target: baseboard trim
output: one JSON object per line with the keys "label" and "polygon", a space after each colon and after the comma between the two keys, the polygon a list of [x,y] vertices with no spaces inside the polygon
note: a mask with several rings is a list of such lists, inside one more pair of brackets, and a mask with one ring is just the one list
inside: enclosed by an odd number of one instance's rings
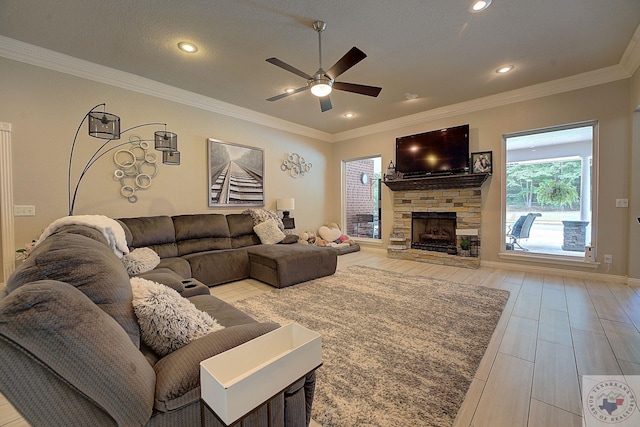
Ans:
{"label": "baseboard trim", "polygon": [[640,287],[640,279],[634,278],[628,278],[627,281],[627,283],[629,286]]}
{"label": "baseboard trim", "polygon": [[481,261],[481,267],[487,267],[511,270],[516,270],[535,273],[546,274],[552,274],[562,276],[602,281],[612,283],[630,284],[630,280],[637,281],[639,287],[640,285],[640,280],[636,279],[629,279],[625,276],[597,273],[589,271],[578,271],[549,267],[506,263],[487,261]]}

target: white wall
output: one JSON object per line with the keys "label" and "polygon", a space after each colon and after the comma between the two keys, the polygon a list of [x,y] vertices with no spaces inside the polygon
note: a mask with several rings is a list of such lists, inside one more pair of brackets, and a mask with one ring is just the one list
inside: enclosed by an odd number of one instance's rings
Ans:
{"label": "white wall", "polygon": [[[492,177],[483,185],[482,231],[482,261],[508,263],[517,263],[501,259],[498,255],[501,244],[501,190],[503,178],[499,165],[503,163],[502,134],[590,120],[598,120],[600,136],[600,193],[598,203],[599,216],[598,220],[597,251],[600,258],[606,253],[613,255],[614,262],[608,273],[614,275],[626,275],[628,270],[627,252],[629,231],[627,209],[615,208],[615,199],[629,197],[629,189],[631,166],[629,159],[630,149],[630,120],[629,109],[631,80],[622,80],[616,82],[475,112],[432,121],[356,138],[334,144],[330,173],[335,177],[339,177],[339,160],[381,154],[384,166],[395,157],[395,137],[470,123],[470,151],[493,151],[495,168]],[[392,192],[383,186],[383,238],[386,242],[392,230]],[[334,193],[338,194],[340,189],[339,179],[333,179],[331,183]],[[337,217],[339,207],[336,199],[333,215]],[[598,271],[605,272],[607,267],[601,266]]]}
{"label": "white wall", "polygon": [[[16,246],[38,237],[43,228],[59,217],[67,215],[67,169],[70,147],[75,132],[84,114],[97,103],[106,102],[108,111],[121,117],[122,129],[148,122],[166,122],[169,130],[177,133],[181,160],[180,167],[160,165],[158,174],[149,189],[139,192],[138,203],[131,204],[119,194],[120,184],[113,179],[114,166],[111,155],[107,155],[95,164],[82,183],[75,208],[75,215],[97,213],[115,217],[213,212],[239,212],[244,209],[209,208],[207,200],[207,161],[206,140],[210,137],[228,142],[263,148],[265,155],[265,186],[266,208],[275,209],[275,199],[283,197],[295,197],[296,209],[292,213],[298,229],[316,228],[328,219],[330,194],[328,164],[331,147],[328,143],[156,98],[10,60],[0,58],[0,90],[2,97],[0,104],[0,121],[12,123],[14,186],[15,205],[36,205],[36,217],[16,217]],[[302,178],[294,179],[280,169],[280,162],[286,154],[296,152],[313,164],[311,171]],[[88,136],[84,125],[78,139],[75,156],[77,160],[86,160],[102,141]],[[139,133],[144,137],[151,137],[155,128],[142,128]]]}

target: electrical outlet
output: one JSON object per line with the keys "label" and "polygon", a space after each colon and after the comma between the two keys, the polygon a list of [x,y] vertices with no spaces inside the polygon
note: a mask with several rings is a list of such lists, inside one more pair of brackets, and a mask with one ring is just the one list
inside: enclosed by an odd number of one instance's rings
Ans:
{"label": "electrical outlet", "polygon": [[33,205],[14,205],[14,216],[35,216],[35,206]]}
{"label": "electrical outlet", "polygon": [[628,207],[628,199],[616,199],[616,207],[620,208],[624,208]]}
{"label": "electrical outlet", "polygon": [[612,260],[613,258],[611,254],[605,254],[604,257],[604,263],[607,264],[612,264]]}

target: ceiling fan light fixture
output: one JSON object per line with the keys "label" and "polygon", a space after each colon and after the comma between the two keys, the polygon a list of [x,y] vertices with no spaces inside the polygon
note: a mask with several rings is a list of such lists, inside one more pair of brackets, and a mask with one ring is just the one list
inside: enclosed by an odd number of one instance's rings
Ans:
{"label": "ceiling fan light fixture", "polygon": [[310,89],[312,94],[318,97],[324,97],[329,95],[332,91],[332,87],[333,83],[331,80],[324,78],[318,78],[320,79],[313,80],[310,84]]}
{"label": "ceiling fan light fixture", "polygon": [[474,0],[470,6],[469,9],[470,12],[474,13],[482,11],[488,8],[491,4],[492,0]]}

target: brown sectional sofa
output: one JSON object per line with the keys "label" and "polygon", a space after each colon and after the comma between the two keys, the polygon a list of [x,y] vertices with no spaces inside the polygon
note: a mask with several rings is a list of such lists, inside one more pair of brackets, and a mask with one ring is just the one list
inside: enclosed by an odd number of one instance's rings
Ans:
{"label": "brown sectional sofa", "polygon": [[[246,314],[210,294],[204,284],[193,285],[192,277],[210,286],[251,276],[279,287],[335,272],[336,255],[334,251],[302,245],[262,245],[252,231],[252,219],[247,215],[211,215],[165,216],[121,219],[130,247],[151,247],[161,256],[160,266],[140,276],[174,288],[201,310],[207,312],[225,327],[195,340],[163,357],[156,354],[141,341],[139,325],[133,310],[131,284],[125,267],[99,231],[83,225],[64,226],[41,242],[26,260],[9,278],[5,289],[0,289],[0,390],[32,426],[201,426],[199,362],[276,329],[278,324],[257,322]],[[309,425],[316,373],[311,372],[242,421],[242,427],[284,426],[295,427]],[[221,427],[221,423],[210,414],[202,426]]]}
{"label": "brown sectional sofa", "polygon": [[[130,248],[150,247],[162,258],[156,270],[162,272],[172,271],[184,279],[194,278],[208,286],[212,286],[242,279],[253,278],[279,288],[330,275],[335,272],[337,263],[337,252],[309,245],[289,244],[263,245],[253,230],[253,218],[248,214],[196,214],[191,215],[120,218]],[[148,278],[148,274],[143,274],[142,277]]]}

